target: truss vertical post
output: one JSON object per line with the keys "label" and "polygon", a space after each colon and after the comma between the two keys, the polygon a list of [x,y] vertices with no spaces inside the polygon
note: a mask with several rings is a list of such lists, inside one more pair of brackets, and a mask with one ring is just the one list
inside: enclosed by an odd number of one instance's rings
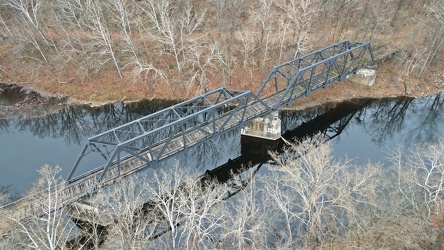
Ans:
{"label": "truss vertical post", "polygon": [[288,106],[291,102],[294,92],[295,88],[296,88],[296,84],[292,84],[294,85],[292,86],[290,96],[287,102],[287,104]]}
{"label": "truss vertical post", "polygon": [[88,144],[86,144],[83,148],[80,154],[75,163],[73,168],[70,173],[67,179],[69,182],[73,176],[73,175],[75,172],[82,158],[83,158],[88,147]]}
{"label": "truss vertical post", "polygon": [[[309,90],[311,94],[312,88],[312,82],[314,74],[315,71],[317,66],[313,67],[312,67],[310,75],[309,86]],[[308,92],[307,95],[309,94]]]}
{"label": "truss vertical post", "polygon": [[325,88],[329,83],[330,81],[329,82],[329,77],[331,69],[332,61],[330,61],[332,60],[328,61],[328,63],[325,83],[323,87]]}
{"label": "truss vertical post", "polygon": [[120,176],[121,172],[120,156],[120,152],[122,151],[118,150],[117,153],[117,162],[118,176]]}
{"label": "truss vertical post", "polygon": [[97,181],[100,182],[101,182],[103,178],[108,170],[117,153],[118,149],[119,148],[116,148],[113,153],[111,157],[109,159],[106,165],[103,169],[102,172],[99,177]]}
{"label": "truss vertical post", "polygon": [[187,144],[186,140],[185,131],[186,129],[184,128],[184,124],[182,124],[181,129],[182,134],[183,146],[185,150],[187,148]]}
{"label": "truss vertical post", "polygon": [[343,57],[345,57],[344,61],[344,65],[343,65],[341,74],[340,76],[340,80],[342,80],[346,77],[345,72],[346,74],[346,68],[348,60],[349,53],[348,53]]}

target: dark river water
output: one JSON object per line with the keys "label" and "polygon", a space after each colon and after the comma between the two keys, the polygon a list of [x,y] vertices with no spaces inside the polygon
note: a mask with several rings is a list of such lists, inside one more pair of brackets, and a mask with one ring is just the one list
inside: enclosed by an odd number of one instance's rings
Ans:
{"label": "dark river water", "polygon": [[[387,152],[398,147],[407,150],[422,142],[434,142],[444,135],[444,94],[418,99],[404,98],[373,100],[357,100],[311,108],[301,111],[281,111],[282,126],[285,133],[284,137],[288,139],[316,134],[329,138],[336,158],[349,157],[359,164],[364,164],[369,161],[386,163]],[[142,102],[124,105],[120,103],[94,108],[86,107],[70,107],[44,117],[23,119],[0,120],[0,185],[10,185],[12,193],[23,194],[37,178],[37,169],[45,164],[62,166],[62,176],[67,177],[87,138],[114,127],[144,116],[173,104],[172,102],[158,101],[142,101]],[[161,165],[170,165],[174,162],[203,171],[214,168],[240,155],[241,151],[239,131],[233,131],[217,139],[200,145],[185,155],[181,154],[167,161]],[[86,165],[96,167],[103,162],[96,158],[92,157],[86,160]],[[89,169],[85,167],[79,170],[79,174]]]}

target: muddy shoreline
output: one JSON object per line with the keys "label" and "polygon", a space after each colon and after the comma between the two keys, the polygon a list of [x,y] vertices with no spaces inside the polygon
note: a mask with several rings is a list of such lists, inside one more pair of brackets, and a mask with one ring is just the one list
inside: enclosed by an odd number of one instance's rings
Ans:
{"label": "muddy shoreline", "polygon": [[[112,102],[99,103],[77,100],[68,96],[64,96],[59,94],[49,94],[33,89],[29,84],[0,83],[0,120],[17,118],[36,117],[47,115],[69,106],[80,105],[98,106],[105,105]],[[308,96],[297,100],[289,106],[280,108],[286,110],[299,110],[329,103],[339,103],[348,100],[366,98],[385,98],[405,96],[417,98],[428,96],[436,95],[444,90],[435,84],[428,85],[430,87],[413,90],[406,93],[403,88],[399,88],[397,92],[377,84],[371,87],[365,86],[360,86],[344,80],[341,84],[333,84],[324,89],[320,89]]]}
{"label": "muddy shoreline", "polygon": [[26,85],[6,83],[0,83],[0,120],[5,119],[35,117],[43,116],[57,111],[70,105],[68,97],[44,94],[34,90]]}

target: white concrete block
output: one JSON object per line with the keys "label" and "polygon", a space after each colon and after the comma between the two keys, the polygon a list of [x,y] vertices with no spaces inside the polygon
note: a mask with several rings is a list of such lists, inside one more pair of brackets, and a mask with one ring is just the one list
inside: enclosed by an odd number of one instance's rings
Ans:
{"label": "white concrete block", "polygon": [[362,84],[367,86],[371,86],[375,83],[376,77],[376,71],[371,69],[360,69],[362,70],[358,70],[356,74],[349,75],[347,78],[351,81],[355,83]]}

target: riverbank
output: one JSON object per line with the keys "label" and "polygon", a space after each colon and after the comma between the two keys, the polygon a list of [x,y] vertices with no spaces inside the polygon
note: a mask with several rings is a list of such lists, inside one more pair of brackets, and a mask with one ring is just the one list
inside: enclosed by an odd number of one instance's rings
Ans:
{"label": "riverbank", "polygon": [[[45,91],[51,87],[40,83],[0,83],[0,95],[11,96],[15,101],[11,103],[0,102],[0,119],[8,119],[16,117],[27,117],[41,116],[53,112],[71,105],[83,105],[98,106],[118,101],[127,102],[136,102],[145,99],[169,99],[172,97],[164,96],[160,93],[155,94],[136,84],[118,85],[103,86],[99,83],[89,90],[91,94],[88,99],[79,98],[85,94],[75,90],[83,89],[82,86],[67,84],[63,85],[56,91],[51,86],[52,92]],[[354,83],[348,80],[334,83],[324,89],[320,89],[312,93],[307,97],[302,98],[282,109],[288,109],[299,110],[327,103],[336,102],[340,102],[352,99],[363,98],[380,98],[389,97],[406,96],[418,98],[437,94],[444,89],[444,74],[439,64],[431,68],[428,73],[419,78],[411,77],[407,80],[403,80],[399,75],[403,73],[391,63],[380,63],[376,69],[377,75],[375,84],[372,86],[366,86]],[[107,98],[98,98],[102,95]]]}
{"label": "riverbank", "polygon": [[407,96],[417,98],[435,95],[444,89],[444,75],[443,66],[437,65],[430,69],[429,73],[420,77],[411,77],[406,80],[402,80],[402,77],[397,77],[403,72],[390,63],[380,63],[376,69],[377,76],[374,86],[366,86],[354,83],[348,80],[331,84],[326,88],[314,92],[307,97],[298,100],[288,107],[290,109],[300,110],[330,102],[340,102],[353,99],[362,98],[371,98],[376,99],[390,97]]}

